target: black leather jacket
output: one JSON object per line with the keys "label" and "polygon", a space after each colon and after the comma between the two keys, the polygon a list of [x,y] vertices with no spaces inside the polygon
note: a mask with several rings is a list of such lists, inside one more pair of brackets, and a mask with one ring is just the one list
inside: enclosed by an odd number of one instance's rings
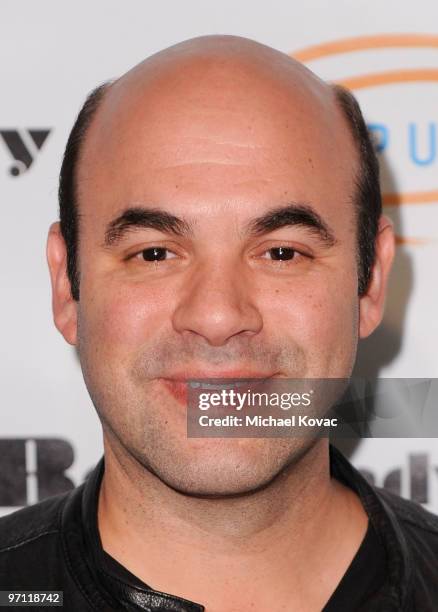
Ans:
{"label": "black leather jacket", "polygon": [[[64,612],[110,612],[126,610],[197,612],[204,610],[202,605],[144,587],[124,583],[106,572],[97,525],[97,507],[99,488],[104,469],[103,456],[85,482],[70,492],[58,495],[0,518],[0,590],[63,590]],[[335,448],[331,446],[330,453],[332,475],[358,493],[371,522],[383,541],[387,554],[388,574],[386,583],[366,606],[366,612],[398,612],[405,611],[438,612],[438,518],[412,502],[404,500],[388,492],[370,486],[362,476]]]}

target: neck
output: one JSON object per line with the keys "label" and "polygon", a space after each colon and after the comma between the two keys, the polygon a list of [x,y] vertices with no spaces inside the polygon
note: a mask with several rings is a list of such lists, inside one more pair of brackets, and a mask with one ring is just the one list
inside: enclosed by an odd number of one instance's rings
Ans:
{"label": "neck", "polygon": [[[367,518],[359,501],[351,491],[330,478],[328,444],[324,439],[316,441],[302,457],[283,471],[266,487],[245,495],[217,498],[194,497],[174,491],[115,444],[105,439],[105,470],[99,497],[98,522],[103,548],[134,574],[155,589],[203,603],[208,611],[224,610],[223,584],[227,584],[227,601],[235,600],[229,609],[247,609],[251,603],[239,601],[243,593],[248,593],[250,598],[260,603],[262,594],[256,592],[262,585],[267,597],[273,592],[284,598],[290,610],[292,601],[308,610],[320,609],[333,591],[358,548],[366,530]],[[316,574],[321,587],[318,595],[310,583]]]}

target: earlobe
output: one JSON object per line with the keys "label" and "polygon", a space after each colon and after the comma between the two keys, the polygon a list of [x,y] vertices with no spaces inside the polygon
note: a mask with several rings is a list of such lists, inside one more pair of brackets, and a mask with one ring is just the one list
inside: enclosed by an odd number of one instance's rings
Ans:
{"label": "earlobe", "polygon": [[387,216],[381,215],[379,222],[378,231],[376,239],[375,250],[375,260],[369,285],[365,294],[361,297],[359,302],[360,312],[359,337],[364,339],[371,334],[377,327],[380,323],[383,317],[385,300],[387,289],[389,275],[393,260],[395,251],[395,242],[392,222]]}
{"label": "earlobe", "polygon": [[72,297],[70,283],[67,273],[67,255],[66,246],[60,228],[59,222],[55,222],[50,227],[47,242],[47,258],[51,280],[52,292],[52,308],[55,325],[68,343],[75,345],[77,340],[77,303]]}

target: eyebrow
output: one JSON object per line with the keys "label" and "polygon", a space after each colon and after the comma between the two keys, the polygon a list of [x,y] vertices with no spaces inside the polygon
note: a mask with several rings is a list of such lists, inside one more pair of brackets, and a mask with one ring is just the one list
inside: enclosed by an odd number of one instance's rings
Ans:
{"label": "eyebrow", "polygon": [[247,227],[247,232],[252,235],[256,236],[277,230],[283,227],[292,226],[304,227],[317,237],[327,246],[333,246],[337,242],[334,232],[326,222],[321,217],[313,207],[305,203],[294,203],[289,204],[272,209],[263,215],[250,221]]}
{"label": "eyebrow", "polygon": [[[333,231],[317,212],[314,208],[307,204],[294,202],[270,210],[266,213],[249,221],[245,227],[245,233],[253,236],[257,236],[274,231],[283,227],[292,226],[304,227],[312,233],[327,246],[332,246],[337,242]],[[138,229],[152,229],[173,234],[177,236],[186,236],[193,233],[193,226],[187,221],[160,208],[130,207],[124,211],[109,223],[105,232],[104,246],[109,247],[117,245],[129,233]]]}
{"label": "eyebrow", "polygon": [[170,213],[158,208],[152,208],[135,207],[127,209],[117,217],[109,223],[105,232],[104,246],[108,247],[117,245],[129,232],[138,229],[155,229],[164,232],[171,233],[177,236],[183,236],[192,233],[192,226],[186,221]]}

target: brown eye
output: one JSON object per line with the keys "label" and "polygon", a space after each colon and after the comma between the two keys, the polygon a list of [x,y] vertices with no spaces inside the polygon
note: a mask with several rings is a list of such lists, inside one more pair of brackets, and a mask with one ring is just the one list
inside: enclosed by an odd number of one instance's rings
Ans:
{"label": "brown eye", "polygon": [[166,248],[162,247],[150,247],[152,248],[143,249],[139,254],[144,261],[150,262],[154,262],[163,261],[170,258],[174,256],[174,254]]}
{"label": "brown eye", "polygon": [[271,259],[275,261],[283,261],[292,260],[297,252],[293,248],[287,247],[276,247],[268,250],[267,253],[269,253]]}

